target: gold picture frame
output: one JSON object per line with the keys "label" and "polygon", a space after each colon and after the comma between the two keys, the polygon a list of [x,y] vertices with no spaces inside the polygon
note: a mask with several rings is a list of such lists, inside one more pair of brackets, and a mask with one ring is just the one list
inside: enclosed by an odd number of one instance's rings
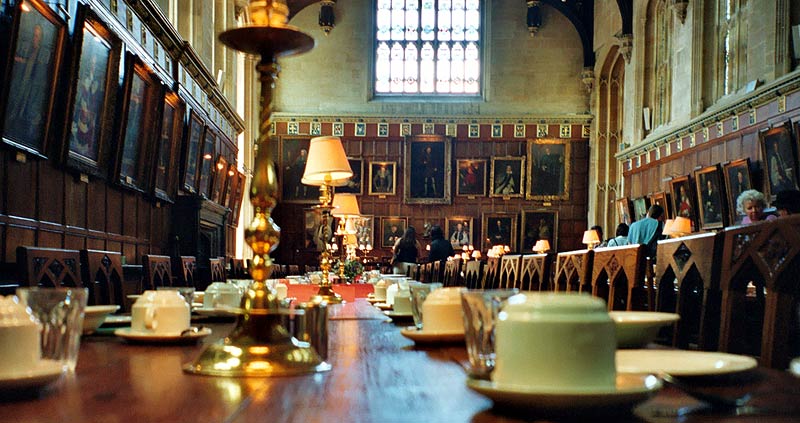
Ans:
{"label": "gold picture frame", "polygon": [[527,158],[528,162],[527,175],[526,199],[547,201],[554,200],[569,200],[570,194],[571,146],[570,140],[556,139],[528,139],[527,144]]}

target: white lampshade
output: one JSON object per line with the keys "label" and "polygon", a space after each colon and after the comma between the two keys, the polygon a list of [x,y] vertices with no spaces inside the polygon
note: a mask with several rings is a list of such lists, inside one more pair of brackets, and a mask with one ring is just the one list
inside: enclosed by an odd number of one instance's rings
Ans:
{"label": "white lampshade", "polygon": [[360,212],[356,196],[355,194],[347,194],[342,193],[338,194],[335,194],[332,205],[333,207],[331,214],[336,217],[350,217],[359,216]]}
{"label": "white lampshade", "polygon": [[596,231],[591,229],[584,232],[582,243],[592,246],[596,244],[600,243],[599,237]]}
{"label": "white lampshade", "polygon": [[339,137],[326,136],[311,139],[309,149],[307,161],[304,173],[301,180],[302,184],[317,186],[325,184],[335,186],[341,186],[346,184],[348,179],[354,176]]}
{"label": "white lampshade", "polygon": [[541,239],[536,242],[536,243],[532,249],[534,252],[541,253],[549,251],[550,249],[549,241],[547,240]]}
{"label": "white lampshade", "polygon": [[671,234],[679,237],[692,233],[692,227],[691,220],[685,217],[677,216],[674,220],[670,228],[671,230]]}
{"label": "white lampshade", "polygon": [[675,219],[666,219],[662,232],[665,235],[671,235],[672,233],[672,227],[674,220]]}

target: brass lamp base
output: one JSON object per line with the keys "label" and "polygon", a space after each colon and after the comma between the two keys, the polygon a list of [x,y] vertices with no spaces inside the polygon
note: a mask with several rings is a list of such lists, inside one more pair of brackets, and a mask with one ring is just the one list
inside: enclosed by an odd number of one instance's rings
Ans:
{"label": "brass lamp base", "polygon": [[340,294],[335,293],[330,285],[327,286],[320,286],[320,287],[316,295],[312,296],[311,300],[316,302],[323,300],[330,304],[339,304],[344,302]]}

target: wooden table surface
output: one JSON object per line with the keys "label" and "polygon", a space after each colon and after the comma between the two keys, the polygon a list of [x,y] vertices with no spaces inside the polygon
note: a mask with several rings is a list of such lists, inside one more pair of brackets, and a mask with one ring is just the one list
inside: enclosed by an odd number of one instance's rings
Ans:
{"label": "wooden table surface", "polygon": [[[83,337],[76,374],[67,376],[32,398],[3,399],[0,403],[0,421],[5,422],[283,422],[515,422],[541,419],[542,415],[535,412],[510,414],[506,411],[493,409],[490,400],[465,387],[466,375],[458,363],[467,360],[463,345],[416,346],[400,334],[400,326],[383,321],[364,300],[342,306],[338,315],[344,318],[330,320],[330,345],[328,361],[333,365],[333,371],[313,375],[279,378],[227,378],[190,375],[182,372],[181,366],[193,360],[207,344],[226,334],[233,324],[210,324],[215,333],[198,345],[178,346],[141,345],[129,344],[115,337],[98,335]],[[753,404],[771,406],[798,406],[800,402],[800,380],[786,372],[758,369],[726,380],[704,381],[719,386],[715,390],[729,394],[755,392]],[[729,414],[692,414],[681,418],[654,416],[674,413],[677,408],[699,404],[676,389],[668,387],[630,413],[614,417],[612,421],[685,422],[785,422],[798,421],[800,415],[735,417]],[[578,421],[598,420],[596,415],[574,418]],[[565,418],[549,418],[559,422]],[[349,318],[358,315],[365,318]]]}

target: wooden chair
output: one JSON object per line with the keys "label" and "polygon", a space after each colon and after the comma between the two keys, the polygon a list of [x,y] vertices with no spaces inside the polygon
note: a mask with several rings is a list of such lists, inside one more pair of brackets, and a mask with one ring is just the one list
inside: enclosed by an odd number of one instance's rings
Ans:
{"label": "wooden chair", "polygon": [[498,281],[498,286],[504,289],[517,287],[519,280],[521,256],[516,254],[512,255],[509,254],[502,256]]}
{"label": "wooden chair", "polygon": [[672,345],[684,349],[691,348],[712,351],[716,350],[718,345],[721,293],[719,285],[723,242],[723,232],[717,233],[705,233],[667,240],[658,241],[656,273],[655,278],[657,284],[656,311],[673,312],[680,314],[680,319],[674,327]]}
{"label": "wooden chair", "polygon": [[417,274],[419,265],[415,263],[410,263],[406,264],[406,277],[412,278],[414,280],[418,280],[418,276]]}
{"label": "wooden chair", "polygon": [[246,270],[244,266],[244,260],[242,259],[231,258],[229,261],[231,274],[233,278],[238,279],[249,279],[249,275]]}
{"label": "wooden chair", "polygon": [[295,276],[297,275],[301,275],[300,268],[300,266],[296,264],[292,264],[294,265],[288,265],[287,275],[291,275]]}
{"label": "wooden chair", "polygon": [[551,283],[550,279],[551,275],[551,270],[553,259],[553,254],[542,253],[544,254],[532,254],[521,256],[519,283],[516,287],[522,290],[533,291],[548,290]]}
{"label": "wooden chair", "polygon": [[425,264],[420,264],[421,271],[420,272],[420,281],[424,283],[429,283],[433,282],[432,279],[432,263],[423,263]]}
{"label": "wooden chair", "polygon": [[179,272],[176,273],[179,275],[178,281],[181,286],[185,286],[196,287],[196,276],[197,264],[195,256],[180,256],[180,267]]}
{"label": "wooden chair", "polygon": [[461,258],[450,260],[445,262],[444,275],[443,280],[443,284],[445,287],[452,286],[460,286],[461,284],[460,272],[461,268]]}
{"label": "wooden chair", "polygon": [[444,260],[439,260],[431,263],[431,282],[442,283],[444,278],[445,265],[446,261]]}
{"label": "wooden chair", "polygon": [[587,250],[585,249],[558,253],[556,260],[556,267],[552,285],[546,288],[540,287],[542,291],[548,290],[572,292],[591,292],[591,276],[594,254],[594,250]]}
{"label": "wooden chair", "polygon": [[723,351],[760,356],[760,365],[786,370],[791,358],[800,353],[800,338],[797,311],[800,288],[800,215],[794,215],[771,221],[725,229],[720,286],[722,291],[721,320],[719,348]]}
{"label": "wooden chair", "polygon": [[472,289],[478,289],[482,279],[482,272],[484,263],[478,259],[473,261],[469,261],[465,263],[464,278],[464,284],[467,288]]}
{"label": "wooden chair", "polygon": [[221,257],[209,259],[210,266],[211,282],[226,282],[227,280],[225,265],[225,259]]}
{"label": "wooden chair", "polygon": [[83,279],[90,292],[89,304],[98,305],[118,305],[122,308],[125,308],[124,295],[138,293],[140,286],[135,286],[127,293],[123,286],[123,273],[121,261],[121,253],[115,252],[84,249],[80,251],[80,260]]}
{"label": "wooden chair", "polygon": [[84,287],[81,271],[80,260],[80,254],[78,250],[70,250],[19,246],[16,251],[21,286],[66,287]]}
{"label": "wooden chair", "polygon": [[645,285],[645,268],[646,246],[641,244],[634,244],[618,247],[598,248],[594,250],[591,281],[592,295],[603,298],[607,301],[609,310],[648,311],[654,310],[653,289]]}
{"label": "wooden chair", "polygon": [[501,258],[497,257],[488,258],[484,267],[482,278],[480,285],[480,289],[495,289],[498,287],[499,279],[499,274]]}
{"label": "wooden chair", "polygon": [[172,286],[171,258],[169,256],[155,255],[142,255],[143,275],[142,290],[153,290],[160,286]]}

